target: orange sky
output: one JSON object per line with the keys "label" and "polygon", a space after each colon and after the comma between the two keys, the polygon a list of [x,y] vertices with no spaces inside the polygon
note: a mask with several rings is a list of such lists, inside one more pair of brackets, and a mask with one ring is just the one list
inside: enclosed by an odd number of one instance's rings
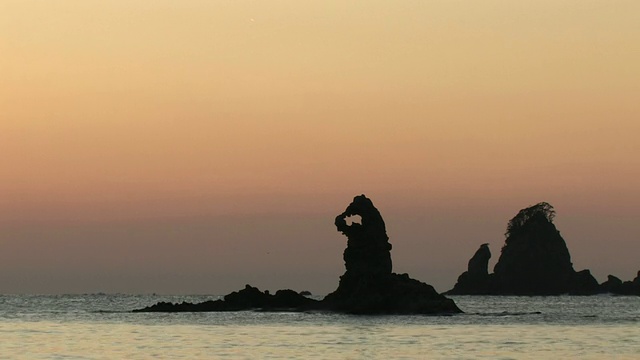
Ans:
{"label": "orange sky", "polygon": [[334,230],[333,219],[358,193],[368,194],[384,215],[393,245],[394,268],[447,290],[480,244],[489,241],[496,261],[507,221],[520,209],[543,200],[554,204],[558,212],[556,223],[567,241],[577,270],[590,267],[601,282],[609,272],[630,280],[639,268],[640,144],[640,2],[636,1],[340,1],[111,1],[107,2],[6,0],[0,7],[0,292],[227,292],[249,283],[264,288],[290,287],[327,293],[337,285],[345,239]]}

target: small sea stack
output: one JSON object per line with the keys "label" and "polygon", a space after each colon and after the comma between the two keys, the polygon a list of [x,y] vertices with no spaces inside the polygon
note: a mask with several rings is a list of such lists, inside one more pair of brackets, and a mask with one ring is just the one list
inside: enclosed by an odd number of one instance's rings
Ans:
{"label": "small sea stack", "polygon": [[480,295],[485,294],[488,292],[491,276],[488,272],[488,264],[491,257],[491,253],[487,242],[481,245],[472,258],[468,261],[468,269],[458,277],[457,281],[453,289],[448,292],[450,294]]}
{"label": "small sea stack", "polygon": [[619,295],[633,295],[640,296],[640,271],[638,271],[637,276],[631,281],[623,281],[617,277],[612,275],[608,275],[608,279],[600,285],[603,292]]}

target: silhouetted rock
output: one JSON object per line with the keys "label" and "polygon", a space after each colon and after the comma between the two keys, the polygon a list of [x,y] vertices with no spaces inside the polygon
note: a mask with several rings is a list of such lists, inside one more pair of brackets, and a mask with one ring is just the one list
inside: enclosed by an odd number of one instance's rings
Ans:
{"label": "silhouetted rock", "polygon": [[187,302],[178,303],[162,302],[140,309],[133,310],[133,312],[191,312],[214,311],[231,311],[226,303],[222,300],[210,301],[195,304]]}
{"label": "silhouetted rock", "polygon": [[620,279],[612,275],[608,275],[608,280],[600,285],[603,292],[606,292],[619,295],[636,295],[640,296],[640,270],[635,279],[631,281],[626,281],[624,282]]}
{"label": "silhouetted rock", "polygon": [[278,290],[275,295],[271,295],[268,291],[262,292],[257,288],[246,284],[244,289],[226,295],[223,300],[209,301],[196,304],[185,302],[178,304],[174,304],[165,302],[161,302],[146,308],[133,311],[136,312],[191,312],[214,311],[230,311],[251,310],[274,311],[300,311],[308,308],[312,308],[318,301],[306,297],[292,290]]}
{"label": "silhouetted rock", "polygon": [[484,243],[486,244],[481,245],[472,258],[468,261],[468,271],[471,275],[478,276],[488,276],[488,263],[491,257],[491,253],[488,246],[488,243]]}
{"label": "silhouetted rock", "polygon": [[[355,197],[353,201],[342,214],[338,215],[335,220],[336,229],[348,237],[347,246],[343,254],[347,274],[355,276],[392,274],[392,263],[390,253],[392,247],[387,236],[385,224],[380,213],[369,199],[362,195]],[[361,218],[360,223],[354,222],[347,224],[347,218],[357,217]]]}
{"label": "silhouetted rock", "polygon": [[521,210],[509,223],[506,240],[499,260],[494,269],[494,282],[495,292],[500,294],[541,295],[559,294],[567,291],[567,277],[574,272],[572,266],[569,253],[564,241],[552,222],[553,212],[545,210],[547,203],[542,203],[533,207]]}
{"label": "silhouetted rock", "polygon": [[[347,236],[347,246],[343,255],[346,271],[341,277],[338,288],[323,300],[323,304],[328,310],[358,314],[402,314],[411,313],[416,314],[457,313],[461,312],[453,301],[437,293],[432,286],[410,278],[407,274],[400,275],[392,273],[392,265],[390,251],[392,247],[387,236],[385,224],[382,217],[371,201],[364,195],[356,196],[344,212],[336,217],[335,224],[338,230]],[[349,224],[346,219],[353,216],[359,216],[362,222]]]}
{"label": "silhouetted rock", "polygon": [[[210,301],[198,304],[183,303],[177,304],[162,302],[134,312],[230,311],[247,310],[278,311],[284,310],[293,311],[321,310],[357,314],[449,314],[462,312],[452,300],[437,293],[432,286],[410,278],[407,274],[392,274],[391,248],[382,217],[371,201],[363,195],[356,197],[343,213],[336,217],[335,224],[338,230],[347,236],[348,240],[343,256],[345,262],[346,272],[340,279],[338,289],[325,297],[322,301],[316,301],[305,296],[308,292],[298,294],[291,290],[278,290],[274,296],[247,285],[244,289],[225,296],[224,300]],[[357,215],[361,221],[349,224],[347,220]]]}
{"label": "silhouetted rock", "polygon": [[597,281],[593,276],[588,269],[585,269],[575,273],[572,278],[568,283],[568,289],[567,293],[573,295],[592,295],[597,294],[602,292],[601,288]]}
{"label": "silhouetted rock", "polygon": [[600,288],[597,282],[588,270],[577,272],[573,269],[569,252],[565,242],[553,223],[555,212],[550,204],[544,202],[533,206],[523,209],[508,223],[505,243],[499,259],[494,268],[494,273],[487,278],[479,277],[479,284],[472,284],[473,279],[468,276],[461,276],[463,282],[452,289],[450,293],[461,294],[529,295],[547,295],[570,294],[588,295],[600,292]]}
{"label": "silhouetted rock", "polygon": [[481,245],[472,258],[468,261],[468,270],[460,275],[453,289],[447,292],[447,294],[463,294],[467,295],[474,294],[485,294],[489,292],[490,280],[491,277],[488,272],[488,263],[491,257],[491,253],[487,243]]}
{"label": "silhouetted rock", "polygon": [[613,275],[608,275],[607,281],[603,282],[601,285],[602,290],[605,292],[612,293],[616,293],[620,291],[623,283],[623,281],[617,277]]}
{"label": "silhouetted rock", "polygon": [[630,283],[628,286],[629,286],[629,294],[636,295],[640,296],[640,271],[638,271],[636,278],[632,281]]}

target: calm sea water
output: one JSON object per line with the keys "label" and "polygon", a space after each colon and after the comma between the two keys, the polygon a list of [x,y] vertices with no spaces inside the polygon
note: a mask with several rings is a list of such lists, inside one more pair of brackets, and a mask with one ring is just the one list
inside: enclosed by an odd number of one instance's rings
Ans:
{"label": "calm sea water", "polygon": [[466,314],[451,316],[356,316],[316,313],[272,313],[250,312],[165,314],[159,313],[131,313],[127,311],[162,301],[205,301],[216,296],[69,295],[52,296],[0,295],[0,359],[258,359],[262,358],[335,359],[554,359],[640,359],[640,297],[599,296],[583,297],[491,297],[457,296],[453,297]]}

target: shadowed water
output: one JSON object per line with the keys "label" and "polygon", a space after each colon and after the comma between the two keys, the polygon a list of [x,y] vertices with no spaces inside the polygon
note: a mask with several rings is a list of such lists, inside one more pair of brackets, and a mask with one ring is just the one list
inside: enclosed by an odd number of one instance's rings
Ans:
{"label": "shadowed water", "polygon": [[157,301],[204,301],[212,296],[182,297],[113,295],[35,296],[0,296],[0,359],[231,359],[276,358],[406,359],[435,358],[539,359],[544,357],[587,359],[637,359],[640,352],[640,298],[605,296],[579,297],[485,297],[463,296],[453,297],[466,314],[451,316],[372,316],[368,317],[318,313],[271,313],[249,312],[205,313],[129,313],[128,310],[149,305]]}

